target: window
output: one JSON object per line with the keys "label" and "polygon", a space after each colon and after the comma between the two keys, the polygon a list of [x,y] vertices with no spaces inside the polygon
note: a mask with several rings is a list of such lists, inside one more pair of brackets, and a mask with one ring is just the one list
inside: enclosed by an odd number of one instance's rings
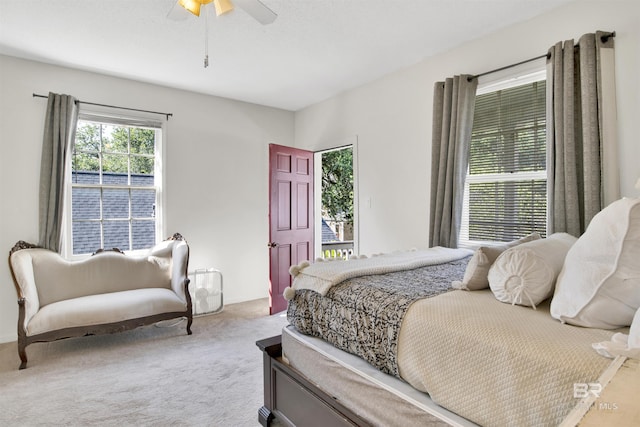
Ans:
{"label": "window", "polygon": [[485,241],[510,241],[532,232],[546,233],[546,210],[547,202],[546,173],[546,106],[544,73],[535,73],[524,85],[520,79],[516,85],[503,85],[496,90],[494,84],[493,89],[479,90],[476,100],[470,151],[469,167],[465,187],[465,198],[460,240],[462,246],[470,246]]}
{"label": "window", "polygon": [[100,248],[117,248],[130,251],[148,248],[155,244],[160,233],[159,202],[161,124],[137,120],[81,114],[78,123],[71,161],[70,192],[71,213],[66,242],[67,252],[76,255],[91,253]]}

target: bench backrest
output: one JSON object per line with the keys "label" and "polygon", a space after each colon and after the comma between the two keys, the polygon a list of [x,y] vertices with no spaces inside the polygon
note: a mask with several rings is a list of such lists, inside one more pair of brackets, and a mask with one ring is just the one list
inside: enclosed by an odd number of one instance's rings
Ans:
{"label": "bench backrest", "polygon": [[[171,288],[172,241],[146,256],[131,256],[109,251],[100,253],[80,261],[68,261],[55,252],[44,249],[24,249],[12,254],[11,261],[15,271],[32,269],[32,279],[36,286],[40,307],[63,300],[91,295],[144,288]],[[17,275],[29,280],[31,276],[27,270]]]}

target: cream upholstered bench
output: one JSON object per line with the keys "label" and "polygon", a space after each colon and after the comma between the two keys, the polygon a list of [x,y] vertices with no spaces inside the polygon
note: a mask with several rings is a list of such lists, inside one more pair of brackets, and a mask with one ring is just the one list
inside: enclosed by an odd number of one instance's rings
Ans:
{"label": "cream upholstered bench", "polygon": [[185,317],[187,333],[191,336],[192,310],[188,274],[189,246],[179,233],[160,243],[143,256],[129,256],[116,249],[97,252],[89,258],[77,261],[67,261],[56,252],[19,241],[10,252],[9,263],[18,296],[19,313],[18,322],[18,351],[21,361],[20,370],[27,367],[26,347],[35,342],[44,342],[73,337],[119,332],[164,320]]}

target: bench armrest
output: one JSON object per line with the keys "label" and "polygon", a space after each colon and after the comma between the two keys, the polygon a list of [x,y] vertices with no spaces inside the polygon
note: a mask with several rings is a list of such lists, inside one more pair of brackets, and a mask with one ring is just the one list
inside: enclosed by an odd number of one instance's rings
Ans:
{"label": "bench armrest", "polygon": [[174,292],[187,303],[190,296],[187,290],[189,281],[188,274],[189,248],[188,244],[183,240],[174,242],[172,253],[172,271],[171,286]]}
{"label": "bench armrest", "polygon": [[46,249],[23,249],[11,253],[9,257],[9,264],[17,294],[19,300],[23,299],[25,311],[24,324],[20,325],[26,330],[26,326],[30,320],[38,311],[40,307],[38,294],[34,276],[31,251],[46,251]]}

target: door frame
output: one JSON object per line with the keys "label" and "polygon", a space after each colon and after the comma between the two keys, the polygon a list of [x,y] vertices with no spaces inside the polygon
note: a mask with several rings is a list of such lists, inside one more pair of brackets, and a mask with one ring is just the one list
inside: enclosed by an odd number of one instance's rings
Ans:
{"label": "door frame", "polygon": [[354,254],[359,254],[360,243],[359,198],[359,188],[358,147],[358,136],[354,135],[337,142],[335,140],[326,144],[326,147],[317,148],[314,150],[314,185],[315,189],[314,196],[314,212],[316,216],[314,223],[314,243],[315,249],[314,251],[319,257],[322,252],[322,232],[321,219],[322,197],[322,185],[321,181],[322,171],[322,167],[321,156],[323,152],[334,150],[341,148],[352,147],[353,161],[353,184],[354,198],[353,202],[354,206],[353,230]]}

